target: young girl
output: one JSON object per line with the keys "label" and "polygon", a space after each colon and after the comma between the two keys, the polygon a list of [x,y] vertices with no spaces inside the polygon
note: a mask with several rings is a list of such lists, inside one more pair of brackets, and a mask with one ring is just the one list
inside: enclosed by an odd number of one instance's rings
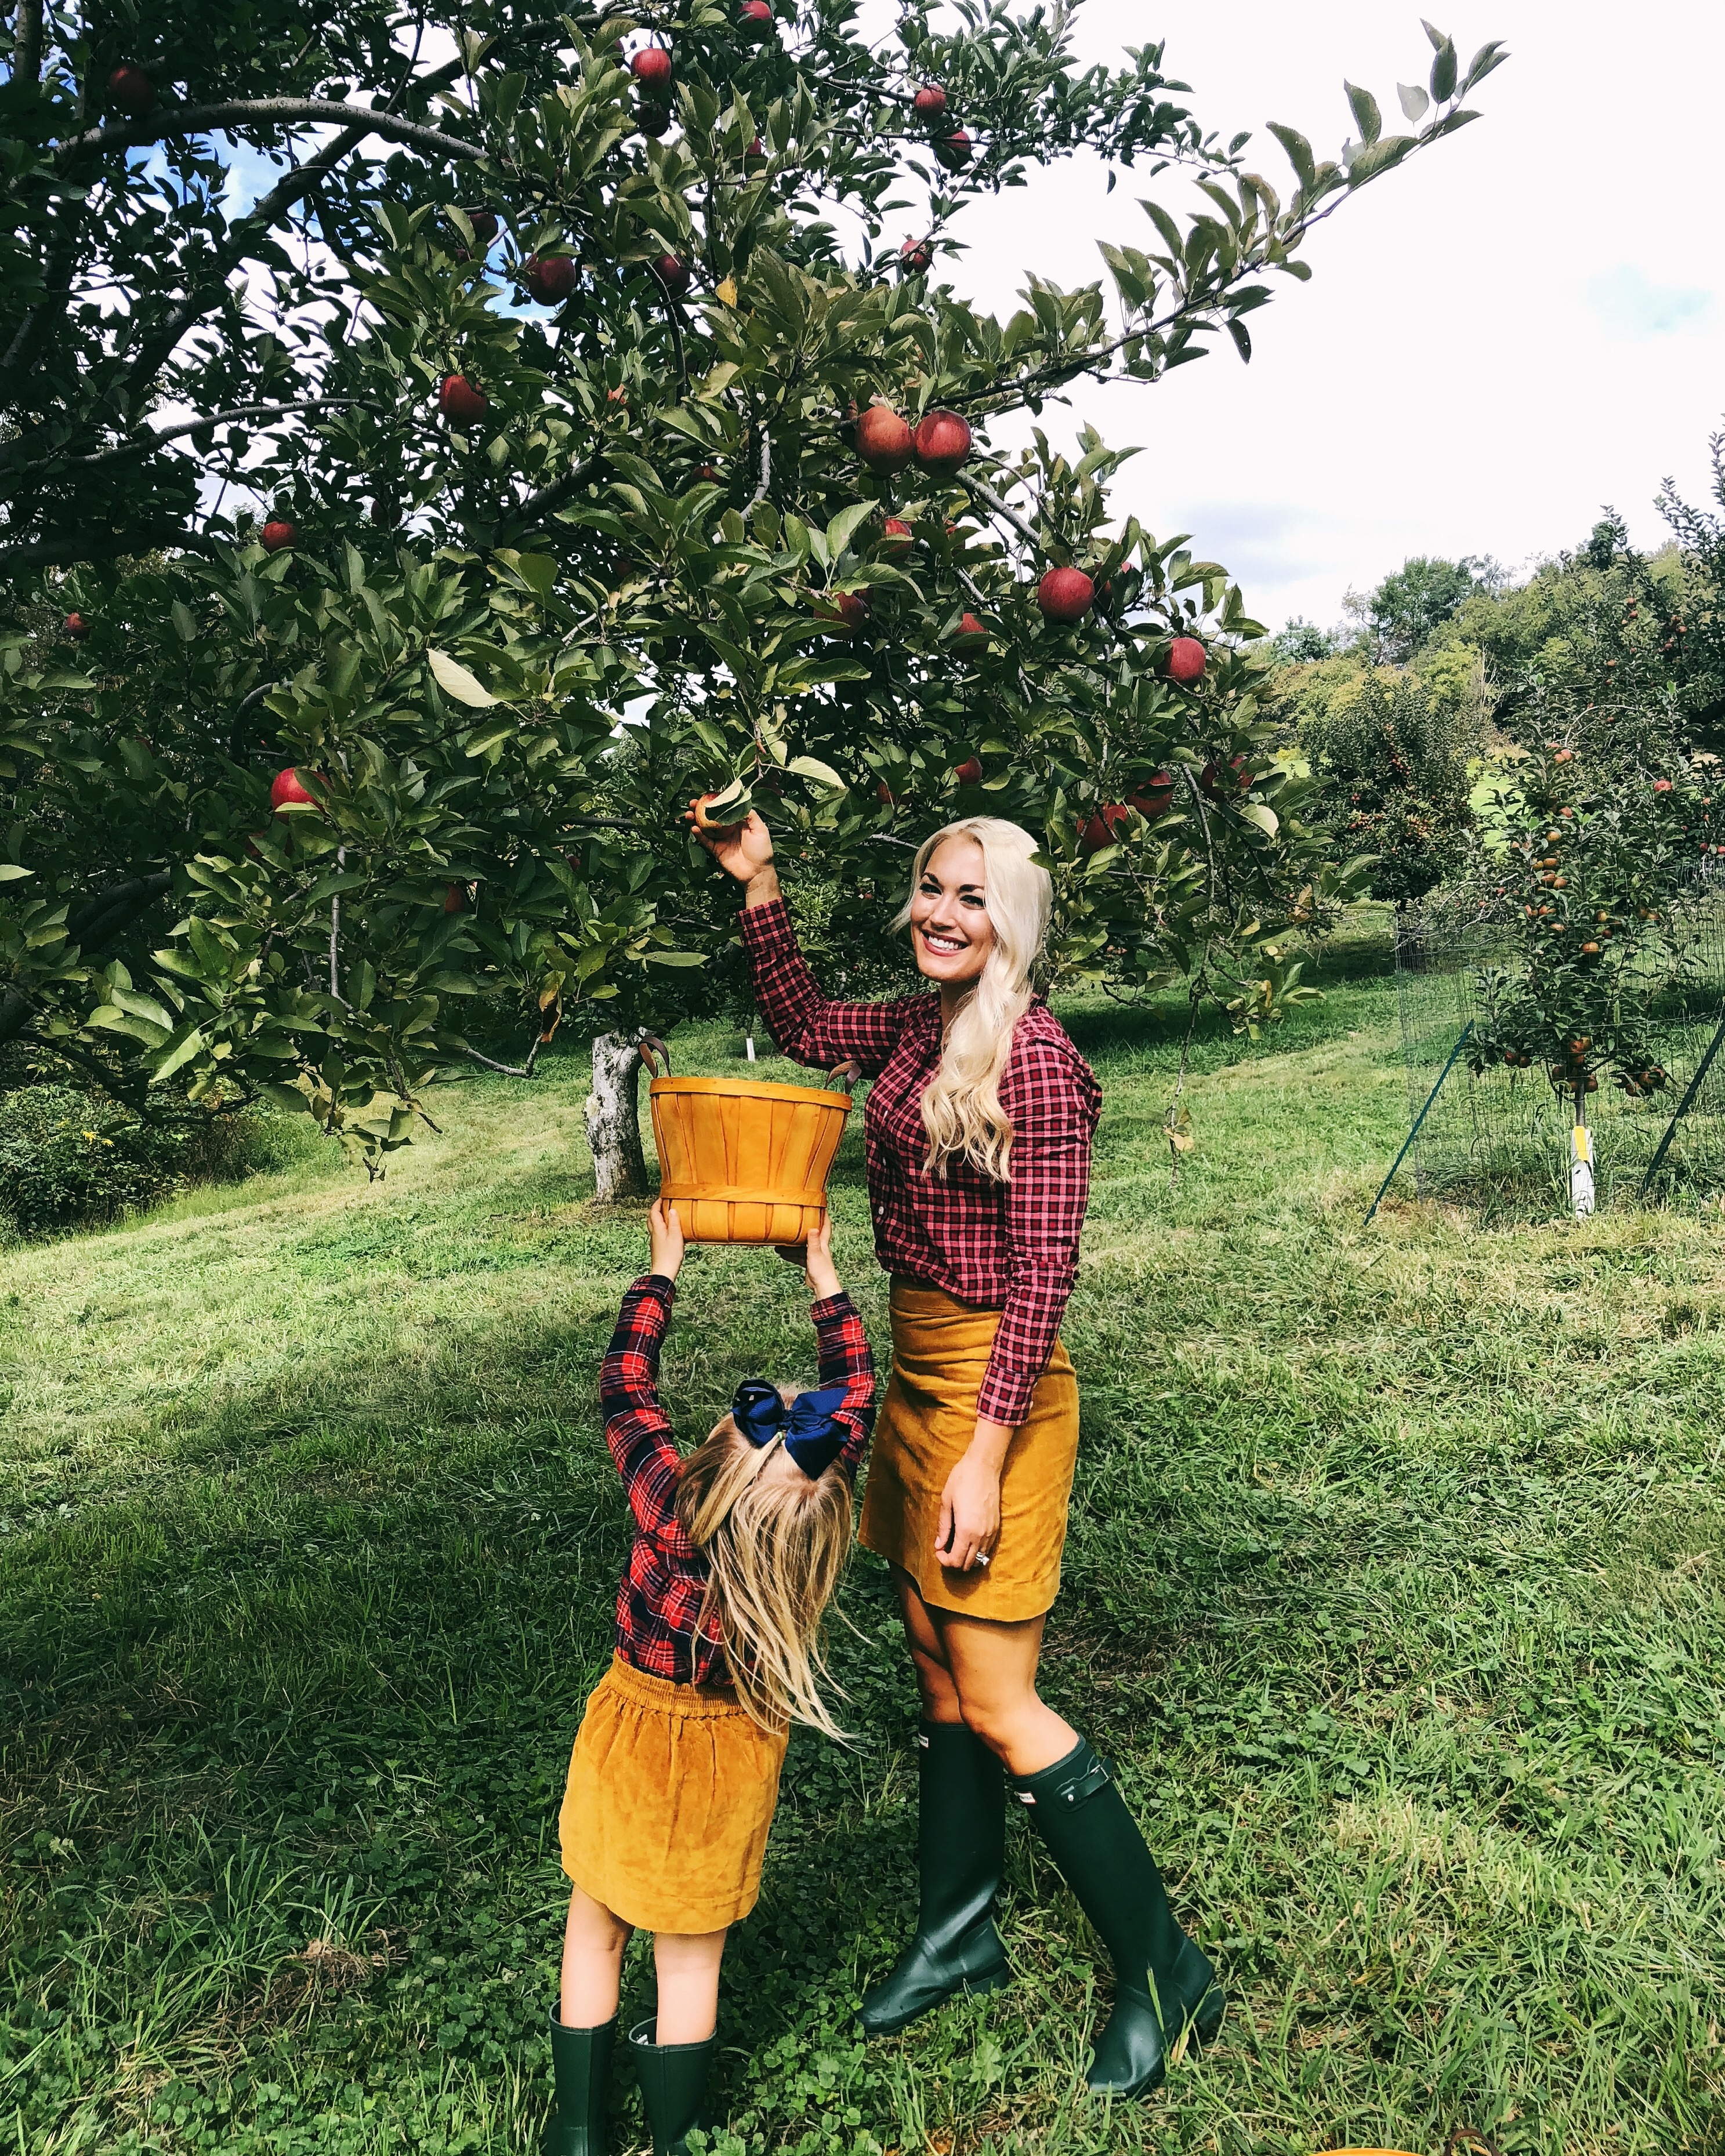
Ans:
{"label": "young girl", "polygon": [[715,2039],[719,1968],[728,1927],[753,1909],[791,1721],[838,1733],[819,1691],[820,1625],[852,1543],[852,1481],[873,1421],[874,1368],[864,1327],[831,1263],[829,1217],[809,1236],[805,1259],[818,1344],[819,1388],[801,1393],[747,1378],[705,1444],[680,1457],[656,1390],[657,1363],[684,1249],[676,1215],[660,1201],[650,1209],[650,1270],[627,1290],[600,1378],[607,1440],[628,1492],[635,1532],[617,1605],[614,1661],[589,1699],[575,1745],[558,1825],[564,1870],[572,1881],[558,2004],[550,2016],[557,2103],[547,2136],[547,2156],[603,2156],[608,2068],[619,2005],[622,1956],[634,1928],[654,1933],[658,2013],[629,2033],[656,2156],[681,2156],[689,2129],[706,2123],[703,2102]]}

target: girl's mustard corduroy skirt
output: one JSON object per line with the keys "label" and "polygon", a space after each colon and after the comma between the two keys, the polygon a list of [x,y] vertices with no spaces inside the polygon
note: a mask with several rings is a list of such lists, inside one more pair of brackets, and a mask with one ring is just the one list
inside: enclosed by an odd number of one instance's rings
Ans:
{"label": "girl's mustard corduroy skirt", "polygon": [[864,1544],[910,1574],[927,1604],[995,1621],[1019,1621],[1045,1613],[1057,1595],[1079,1427],[1077,1383],[1064,1345],[1058,1342],[1034,1392],[1029,1419],[1014,1433],[1001,1478],[1001,1531],[991,1565],[966,1572],[943,1568],[934,1556],[942,1494],[947,1477],[973,1439],[978,1400],[1000,1312],[971,1308],[927,1284],[895,1277],[890,1300],[894,1361],[870,1460],[860,1537]]}
{"label": "girl's mustard corduroy skirt", "polygon": [[756,1903],[788,1732],[764,1731],[730,1693],[676,1683],[642,1672],[618,1658],[590,1697],[574,1747],[558,1825],[562,1866],[569,1879],[625,1922],[644,1930],[691,1935],[715,1932],[748,1915]]}

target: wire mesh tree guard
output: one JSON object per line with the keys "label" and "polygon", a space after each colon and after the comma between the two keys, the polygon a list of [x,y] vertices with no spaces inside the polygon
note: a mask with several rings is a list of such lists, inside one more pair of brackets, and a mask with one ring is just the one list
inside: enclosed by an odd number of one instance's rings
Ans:
{"label": "wire mesh tree guard", "polygon": [[[1568,1090],[1553,1086],[1545,1067],[1512,1068],[1500,1062],[1476,1071],[1456,1050],[1470,1028],[1483,1031],[1491,981],[1520,963],[1525,946],[1515,911],[1491,886],[1445,889],[1398,915],[1395,966],[1411,1134],[1405,1160],[1420,1197],[1463,1206],[1481,1219],[1544,1217],[1572,1208],[1574,1109]],[[1648,932],[1625,974],[1625,993],[1645,996],[1647,1029],[1667,1081],[1661,1091],[1636,1096],[1606,1086],[1586,1099],[1593,1204],[1705,1204],[1725,1190],[1725,876],[1712,860],[1696,869],[1657,933]]]}

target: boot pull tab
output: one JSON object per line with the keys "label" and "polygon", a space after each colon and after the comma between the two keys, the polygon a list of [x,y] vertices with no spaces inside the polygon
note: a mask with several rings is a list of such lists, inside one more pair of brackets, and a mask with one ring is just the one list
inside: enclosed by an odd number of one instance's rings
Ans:
{"label": "boot pull tab", "polygon": [[1093,1755],[1084,1773],[1062,1785],[1056,1793],[1060,1799],[1069,1807],[1076,1807],[1107,1785],[1112,1779],[1106,1765],[1100,1758]]}

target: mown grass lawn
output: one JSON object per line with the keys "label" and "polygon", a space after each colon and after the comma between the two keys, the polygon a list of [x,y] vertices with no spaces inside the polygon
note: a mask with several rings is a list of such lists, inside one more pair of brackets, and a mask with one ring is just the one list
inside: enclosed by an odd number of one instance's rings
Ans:
{"label": "mown grass lawn", "polygon": [[[1260,1049],[1200,1040],[1191,1092],[1199,1142],[1174,1188],[1158,1134],[1176,1045],[1157,1019],[1085,1009],[1071,1021],[1107,1092],[1084,1270],[1066,1332],[1086,1391],[1069,1565],[1046,1662],[1050,1696],[1117,1760],[1187,1916],[1216,1953],[1235,2001],[1221,2042],[1147,2104],[1107,2108],[1077,2093],[1100,1969],[1079,1918],[1014,1821],[1005,1928],[1018,1984],[867,2049],[848,2016],[911,1915],[911,1695],[880,1567],[858,1560],[839,1652],[857,1748],[794,1742],[762,1904],[726,1963],[723,2108],[751,2147],[803,2150],[1198,2150],[1290,2156],[1353,2141],[1435,2151],[1464,2123],[1502,2148],[1656,2156],[1725,2148],[1725,1258],[1717,1224],[1637,1214],[1486,1234],[1402,1202],[1359,1224],[1406,1118],[1389,984],[1366,969]],[[1,2151],[529,2149],[542,2108],[561,1886],[553,1816],[581,1702],[607,1657],[624,1514],[594,1412],[594,1365],[644,1242],[639,1219],[593,1211],[573,1055],[533,1086],[475,1082],[441,1096],[444,1127],[370,1188],[329,1152],[111,1232],[0,1252]],[[768,1258],[702,1251],[690,1264],[665,1374],[685,1429],[701,1430],[742,1369],[806,1372],[809,1348],[795,1278]],[[886,1347],[854,1129],[836,1179],[841,1257]],[[679,1067],[723,1068],[732,1044],[716,1029],[689,1042]],[[639,2145],[639,2100],[621,2087],[614,2146]]]}

